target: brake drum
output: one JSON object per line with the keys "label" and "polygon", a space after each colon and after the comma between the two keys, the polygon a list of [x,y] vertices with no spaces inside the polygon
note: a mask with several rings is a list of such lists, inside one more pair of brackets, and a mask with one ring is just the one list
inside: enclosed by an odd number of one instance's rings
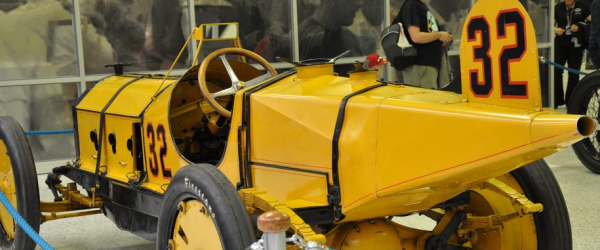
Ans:
{"label": "brake drum", "polygon": [[377,249],[381,250],[392,249],[403,249],[402,239],[399,231],[389,222],[383,219],[373,219],[350,223],[349,223],[340,227],[336,235],[333,247],[335,249],[345,250],[358,249]]}

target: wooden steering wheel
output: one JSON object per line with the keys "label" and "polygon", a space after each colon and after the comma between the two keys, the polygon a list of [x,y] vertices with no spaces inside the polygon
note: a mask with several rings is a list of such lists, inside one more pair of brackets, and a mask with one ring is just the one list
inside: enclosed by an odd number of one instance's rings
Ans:
{"label": "wooden steering wheel", "polygon": [[[217,102],[215,98],[228,95],[232,95],[244,88],[252,86],[261,82],[270,77],[277,75],[276,70],[263,58],[257,54],[251,51],[239,48],[224,48],[215,51],[208,55],[203,61],[199,68],[198,76],[200,92],[212,108],[221,115],[227,118],[231,118],[231,111],[227,110]],[[244,56],[257,62],[268,71],[267,73],[248,81],[240,81],[226,58],[227,55],[235,55]],[[221,59],[228,75],[232,83],[231,87],[211,94],[207,86],[206,76],[210,62],[216,59],[218,57]]]}

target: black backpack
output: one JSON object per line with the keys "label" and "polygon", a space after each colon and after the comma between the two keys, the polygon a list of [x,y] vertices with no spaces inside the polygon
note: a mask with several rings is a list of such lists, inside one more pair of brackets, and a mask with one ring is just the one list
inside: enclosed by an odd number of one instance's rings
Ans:
{"label": "black backpack", "polygon": [[404,34],[404,30],[401,23],[396,23],[391,25],[382,31],[381,38],[381,44],[387,59],[390,61],[392,66],[398,70],[402,70],[412,65],[416,62],[417,58],[417,52],[415,48],[410,44]]}

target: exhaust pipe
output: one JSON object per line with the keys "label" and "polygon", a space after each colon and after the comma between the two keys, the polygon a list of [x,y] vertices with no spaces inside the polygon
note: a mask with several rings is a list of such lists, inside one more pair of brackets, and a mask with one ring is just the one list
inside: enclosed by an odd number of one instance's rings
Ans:
{"label": "exhaust pipe", "polygon": [[531,123],[531,142],[533,147],[537,149],[556,146],[563,147],[567,147],[581,139],[590,136],[596,129],[597,124],[594,120],[586,116],[554,114],[542,114],[535,117]]}

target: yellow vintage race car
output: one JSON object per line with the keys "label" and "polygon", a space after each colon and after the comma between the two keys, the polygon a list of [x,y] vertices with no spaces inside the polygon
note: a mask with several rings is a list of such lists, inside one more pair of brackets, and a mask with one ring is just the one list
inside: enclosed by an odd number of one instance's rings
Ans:
{"label": "yellow vintage race car", "polygon": [[[474,6],[464,26],[461,47],[462,94],[376,80],[376,71],[363,68],[359,62],[348,77],[341,77],[332,69],[337,58],[314,59],[293,63],[294,69],[279,74],[267,61],[252,52],[238,48],[223,48],[210,54],[181,77],[137,74],[117,74],[103,79],[81,96],[74,111],[76,158],[66,165],[54,168],[46,182],[56,198],[53,202],[40,202],[35,166],[26,137],[17,123],[10,117],[0,117],[0,171],[3,181],[0,188],[29,224],[38,231],[40,222],[101,212],[123,229],[147,237],[156,238],[157,249],[246,249],[261,236],[254,223],[258,215],[268,211],[280,211],[290,216],[292,222],[288,232],[316,245],[336,249],[572,249],[569,218],[561,191],[551,171],[542,158],[563,149],[595,131],[595,122],[586,116],[562,114],[542,108],[535,32],[526,11],[517,0],[480,0]],[[0,246],[15,249],[33,249],[35,244],[3,207],[0,211]],[[416,213],[431,218],[435,225],[427,230],[401,225],[396,218]],[[190,36],[201,40],[204,36],[200,27]],[[63,186],[61,178],[74,181]],[[76,183],[86,190],[79,193]]]}

